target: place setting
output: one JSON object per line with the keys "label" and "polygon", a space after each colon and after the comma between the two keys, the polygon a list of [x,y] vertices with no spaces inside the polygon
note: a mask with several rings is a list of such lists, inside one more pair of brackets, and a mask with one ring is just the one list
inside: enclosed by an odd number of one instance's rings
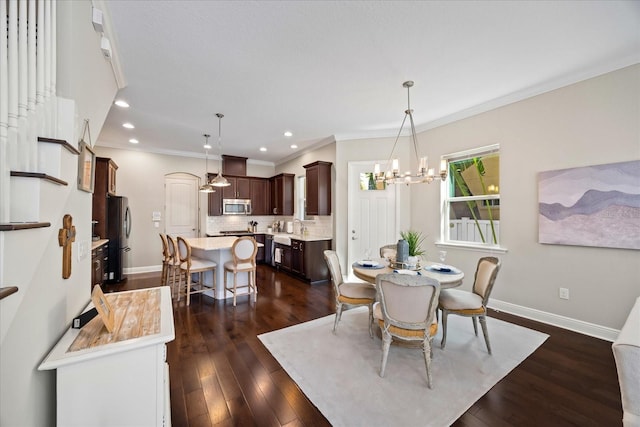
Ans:
{"label": "place setting", "polygon": [[365,259],[357,261],[353,264],[353,267],[368,269],[382,269],[387,266],[380,260],[375,260],[371,258],[371,250],[366,248],[365,253]]}
{"label": "place setting", "polygon": [[424,267],[424,269],[435,273],[446,274],[459,274],[463,272],[461,270],[453,266],[445,264],[446,256],[448,252],[443,250],[439,252],[439,263],[433,263],[429,265]]}

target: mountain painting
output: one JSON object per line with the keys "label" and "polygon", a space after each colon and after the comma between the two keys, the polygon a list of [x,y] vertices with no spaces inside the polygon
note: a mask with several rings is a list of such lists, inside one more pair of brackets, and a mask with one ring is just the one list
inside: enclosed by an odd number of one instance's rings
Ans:
{"label": "mountain painting", "polygon": [[632,249],[640,249],[640,160],[625,162],[542,172],[538,176],[539,220],[539,243]]}

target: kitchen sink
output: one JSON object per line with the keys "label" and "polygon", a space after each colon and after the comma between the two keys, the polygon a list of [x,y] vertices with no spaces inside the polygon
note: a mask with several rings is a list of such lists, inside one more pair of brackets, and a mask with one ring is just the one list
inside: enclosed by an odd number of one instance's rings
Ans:
{"label": "kitchen sink", "polygon": [[291,244],[291,237],[287,235],[281,235],[277,234],[279,235],[274,235],[273,239],[274,243],[278,243],[284,245],[290,246]]}

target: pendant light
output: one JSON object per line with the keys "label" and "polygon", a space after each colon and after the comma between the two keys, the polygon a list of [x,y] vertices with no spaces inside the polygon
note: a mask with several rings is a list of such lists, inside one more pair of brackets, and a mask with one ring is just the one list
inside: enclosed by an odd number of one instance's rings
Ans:
{"label": "pendant light", "polygon": [[[410,101],[409,90],[414,85],[414,81],[407,81],[402,84],[407,90],[407,108],[399,131],[394,143],[387,165],[387,169],[386,173],[381,171],[379,163],[375,165],[374,172],[377,181],[383,181],[387,184],[403,184],[430,183],[435,179],[445,180],[447,175],[447,167],[446,160],[441,160],[438,174],[435,173],[433,168],[428,167],[427,157],[418,157],[417,140],[413,117],[413,111],[410,107]],[[407,118],[409,117],[411,132],[411,137],[415,155],[418,160],[417,170],[413,173],[409,171],[403,174],[400,173],[400,168],[398,159],[393,157],[396,146]]]}
{"label": "pendant light", "polygon": [[208,151],[211,147],[208,142],[209,134],[204,134],[205,140],[205,146],[204,144],[205,152],[205,166],[206,164],[205,173],[205,182],[199,189],[200,192],[206,193],[210,193],[215,192],[215,188],[211,184],[209,181],[208,172]]}
{"label": "pendant light", "polygon": [[221,145],[221,119],[225,116],[220,113],[215,113],[219,120],[219,133],[218,144],[219,166],[218,173],[216,177],[211,181],[211,185],[215,187],[222,187],[231,186],[227,179],[222,176],[221,167],[222,162]]}

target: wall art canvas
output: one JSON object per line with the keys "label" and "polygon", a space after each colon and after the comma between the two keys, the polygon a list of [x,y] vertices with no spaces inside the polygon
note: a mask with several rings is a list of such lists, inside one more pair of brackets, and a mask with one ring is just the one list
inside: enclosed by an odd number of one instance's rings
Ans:
{"label": "wall art canvas", "polygon": [[540,172],[538,176],[539,220],[539,242],[549,244],[572,245],[632,249],[640,249],[640,160],[551,171]]}

